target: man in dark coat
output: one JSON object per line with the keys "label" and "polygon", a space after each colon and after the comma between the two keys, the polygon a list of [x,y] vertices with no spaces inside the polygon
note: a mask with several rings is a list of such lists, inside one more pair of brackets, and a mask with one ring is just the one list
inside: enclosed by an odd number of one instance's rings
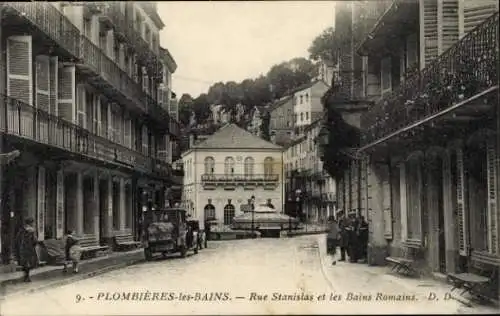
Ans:
{"label": "man in dark coat", "polygon": [[348,250],[349,260],[352,264],[358,261],[359,244],[357,230],[357,223],[356,219],[351,216],[349,223],[349,226],[347,227],[348,233]]}
{"label": "man in dark coat", "polygon": [[338,222],[340,239],[339,242],[341,258],[339,261],[345,261],[346,259],[346,252],[348,248],[348,235],[346,219],[342,213],[340,215],[339,213],[339,218]]}
{"label": "man in dark coat", "polygon": [[16,245],[18,257],[19,265],[23,268],[24,274],[24,282],[31,282],[30,274],[30,270],[36,267],[38,263],[38,257],[36,251],[36,246],[38,241],[35,230],[33,227],[34,220],[31,218],[27,218],[25,221],[25,225],[21,228],[16,237]]}
{"label": "man in dark coat", "polygon": [[211,228],[210,225],[211,225],[210,220],[206,220],[205,223],[204,227],[205,235],[205,243],[204,247],[207,248],[207,242],[210,237]]}
{"label": "man in dark coat", "polygon": [[360,217],[359,230],[359,236],[360,252],[360,256],[361,258],[366,260],[367,259],[367,255],[368,237],[369,234],[368,229],[368,224],[363,216]]}

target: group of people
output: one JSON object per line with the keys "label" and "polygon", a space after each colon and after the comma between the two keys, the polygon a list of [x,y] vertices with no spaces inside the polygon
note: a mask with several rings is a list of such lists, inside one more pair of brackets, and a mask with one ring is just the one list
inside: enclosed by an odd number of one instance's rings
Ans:
{"label": "group of people", "polygon": [[[24,273],[24,282],[31,282],[30,271],[34,268],[38,266],[39,258],[38,259],[37,247],[38,241],[33,218],[27,218],[24,222],[24,224],[17,233],[16,240],[16,256],[19,264],[22,268]],[[67,272],[67,263],[71,262],[73,266],[73,273],[78,273],[78,267],[81,257],[81,250],[78,239],[71,230],[68,230],[64,238],[64,267],[63,272]]]}
{"label": "group of people", "polygon": [[[340,247],[340,261],[346,261],[346,254],[347,254],[349,261],[353,263],[367,259],[368,237],[368,224],[363,216],[353,214],[346,217],[343,212],[339,212],[338,221],[332,217],[329,220],[330,223],[329,230],[327,237],[327,252],[335,256],[337,247]],[[332,263],[335,264],[336,260]]]}

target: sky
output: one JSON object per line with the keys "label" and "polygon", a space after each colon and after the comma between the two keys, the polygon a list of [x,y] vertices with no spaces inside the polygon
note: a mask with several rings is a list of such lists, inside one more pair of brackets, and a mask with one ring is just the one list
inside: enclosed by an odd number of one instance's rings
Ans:
{"label": "sky", "polygon": [[191,1],[158,2],[158,11],[165,25],[164,29],[160,32],[160,44],[169,50],[178,66],[172,80],[173,91],[179,96],[186,92],[194,97],[207,92],[212,83],[232,81],[240,82],[247,78],[254,78],[267,73],[271,66],[296,57],[308,57],[308,49],[314,38],[325,29],[334,25],[334,1],[209,1],[205,2]]}

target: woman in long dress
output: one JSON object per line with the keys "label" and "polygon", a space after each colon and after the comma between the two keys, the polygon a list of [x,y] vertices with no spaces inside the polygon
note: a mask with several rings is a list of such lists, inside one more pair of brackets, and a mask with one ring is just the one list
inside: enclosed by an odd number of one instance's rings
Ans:
{"label": "woman in long dress", "polygon": [[38,257],[36,251],[36,246],[38,242],[34,227],[33,226],[34,221],[31,217],[25,220],[25,223],[18,233],[16,237],[17,251],[19,264],[22,268],[24,272],[24,282],[31,282],[30,271],[37,266],[38,262]]}
{"label": "woman in long dress", "polygon": [[64,270],[62,271],[66,272],[67,270],[67,262],[71,260],[73,268],[73,273],[78,273],[79,264],[81,257],[81,248],[79,244],[79,240],[74,234],[71,230],[67,232],[65,249],[66,251],[66,260],[64,264]]}

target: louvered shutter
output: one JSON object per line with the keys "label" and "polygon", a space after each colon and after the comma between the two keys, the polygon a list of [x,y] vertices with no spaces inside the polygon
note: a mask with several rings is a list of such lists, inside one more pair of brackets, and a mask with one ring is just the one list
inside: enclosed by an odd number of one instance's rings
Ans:
{"label": "louvered shutter", "polygon": [[131,148],[132,148],[132,140],[131,136],[132,122],[129,118],[126,118],[124,124],[124,143],[126,147]]}
{"label": "louvered shutter", "polygon": [[74,107],[76,102],[75,71],[75,66],[66,66],[59,69],[58,78],[58,106],[57,110],[58,116],[69,122],[76,122]]}
{"label": "louvered shutter", "polygon": [[49,113],[53,115],[59,115],[57,114],[58,92],[57,94],[58,88],[58,58],[59,57],[55,56],[54,57],[50,57],[50,74],[49,78],[50,82],[50,102]]}
{"label": "louvered shutter", "polygon": [[407,201],[406,178],[406,168],[405,163],[401,163],[399,170],[400,174],[400,204],[401,226],[401,235],[402,241],[406,241],[408,236],[408,232],[407,228],[408,222]]}
{"label": "louvered shutter", "polygon": [[[7,38],[7,93],[9,97],[19,100],[29,105],[33,105],[32,47],[32,40],[31,36],[11,36]],[[11,102],[8,108],[8,121],[7,123],[9,132],[22,135],[29,136],[30,131],[32,131],[32,112]],[[21,114],[21,126],[19,123]]]}
{"label": "louvered shutter", "polygon": [[160,84],[158,89],[157,90],[157,102],[161,107],[165,107],[164,94],[164,88],[163,84]]}
{"label": "louvered shutter", "polygon": [[157,155],[158,159],[163,161],[168,162],[167,157],[168,152],[167,149],[167,143],[166,138],[169,136],[165,135],[162,135],[158,140],[158,146]]}
{"label": "louvered shutter", "polygon": [[497,181],[496,177],[497,173],[496,166],[496,162],[498,158],[496,153],[494,139],[490,139],[487,143],[487,164],[488,208],[488,218],[489,220],[488,231],[489,249],[492,254],[497,254],[498,250],[498,232],[497,228],[498,222],[498,209],[496,181]]}
{"label": "louvered shutter", "polygon": [[423,39],[423,43],[420,43],[420,50],[421,48],[420,57],[420,68],[422,69],[426,67],[431,61],[437,57],[438,53],[438,11],[437,0],[424,0],[420,2],[420,19],[421,23],[420,30],[420,38]]}
{"label": "louvered shutter", "polygon": [[137,136],[136,125],[135,120],[131,119],[130,123],[130,127],[131,143],[131,148],[134,150],[138,150],[137,145]]}
{"label": "louvered shutter", "polygon": [[86,92],[84,86],[80,83],[77,87],[77,119],[76,124],[83,128],[86,128],[87,121],[86,116]]}
{"label": "louvered shutter", "polygon": [[46,201],[46,178],[45,167],[39,165],[38,170],[38,175],[37,198],[37,224],[38,240],[44,240],[45,232],[45,223]]}
{"label": "louvered shutter", "polygon": [[388,170],[388,166],[384,166],[384,177],[382,182],[383,198],[383,209],[384,231],[384,235],[385,239],[392,240],[393,236],[392,214],[391,191],[390,178]]}
{"label": "louvered shutter", "polygon": [[441,42],[439,54],[441,54],[458,41],[459,37],[459,1],[455,0],[442,0],[438,2],[442,7],[441,11],[442,15],[441,21],[442,25],[439,29],[441,33]]}
{"label": "louvered shutter", "polygon": [[142,69],[142,87],[144,92],[148,92],[149,90],[149,81],[146,69],[144,66]]}
{"label": "louvered shutter", "polygon": [[112,142],[114,139],[114,131],[113,112],[113,104],[111,103],[107,103],[107,126],[106,124],[107,130],[107,136]]}
{"label": "louvered shutter", "polygon": [[498,11],[498,2],[495,0],[476,0],[472,1],[463,1],[464,10],[463,14],[464,24],[464,35],[471,31],[485,20],[494,13]]}
{"label": "louvered shutter", "polygon": [[146,126],[144,125],[143,124],[141,133],[142,135],[142,150],[143,154],[148,156],[149,154],[148,134],[148,131]]}
{"label": "louvered shutter", "polygon": [[62,238],[64,234],[64,221],[65,223],[64,217],[65,213],[64,210],[65,206],[64,205],[65,201],[64,184],[64,174],[63,170],[58,170],[57,173],[56,188],[57,186],[56,197],[56,238]]}
{"label": "louvered shutter", "polygon": [[465,198],[465,182],[464,167],[463,150],[458,148],[456,152],[457,182],[456,186],[457,192],[457,215],[458,235],[459,251],[460,255],[464,256],[468,256],[468,230],[466,209]]}
{"label": "louvered shutter", "polygon": [[[45,112],[50,112],[50,61],[49,56],[43,55],[37,55],[36,58],[36,104],[37,108]],[[44,115],[38,115],[37,120],[37,133],[36,133],[38,140],[44,143],[48,142],[48,117]]]}

